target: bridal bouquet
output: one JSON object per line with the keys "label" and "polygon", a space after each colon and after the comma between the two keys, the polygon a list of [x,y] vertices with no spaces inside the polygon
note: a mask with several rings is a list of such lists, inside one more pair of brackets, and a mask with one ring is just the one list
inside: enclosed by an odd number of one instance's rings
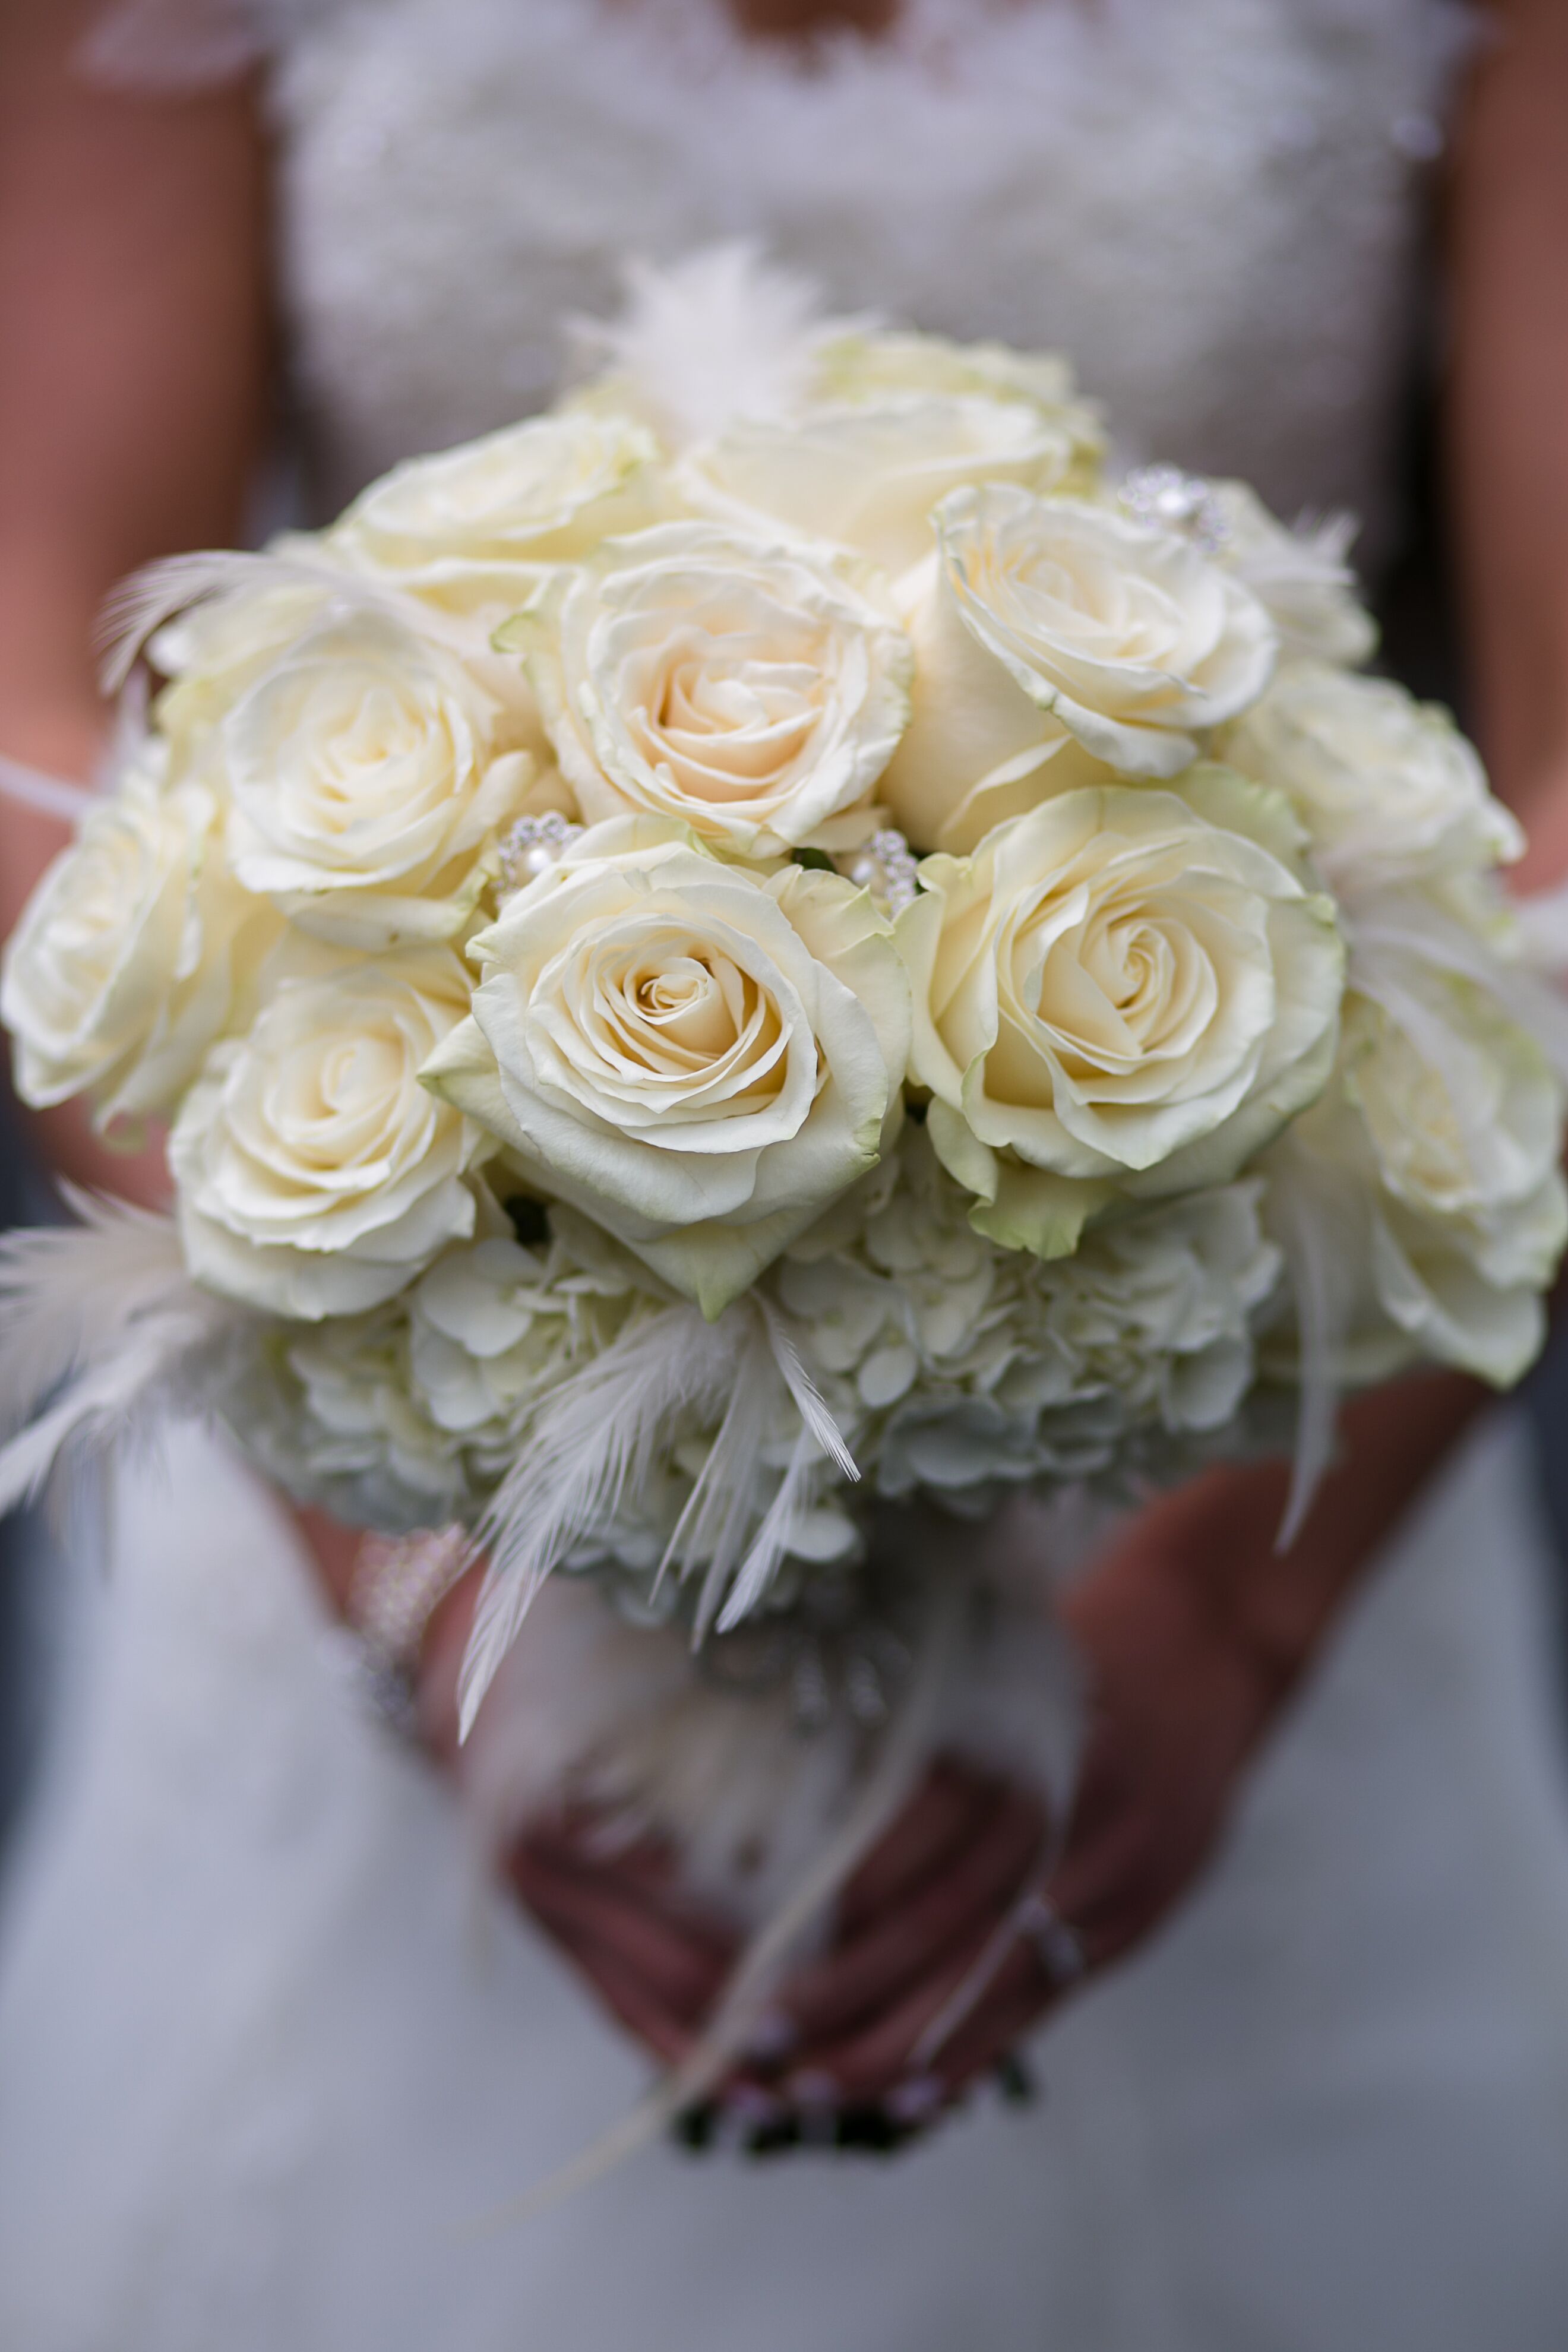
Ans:
{"label": "bridal bouquet", "polygon": [[[284,1487],[384,1534],[458,1525],[489,1562],[464,1676],[467,1721],[553,1570],[595,1571],[632,1616],[719,1647],[745,1619],[781,1626],[889,1563],[878,1513],[918,1500],[979,1519],[1016,1489],[1087,1483],[1123,1494],[1262,1442],[1295,1415],[1298,1515],[1327,1455],[1336,1390],[1431,1360],[1509,1385],[1532,1359],[1563,1237],[1563,1013],[1527,959],[1497,873],[1521,841],[1449,718],[1363,669],[1373,647],[1336,520],[1285,529],[1242,483],[1109,467],[1102,428],[1058,360],[820,319],[794,287],[727,254],[645,281],[590,379],[548,415],[393,469],[324,531],[158,566],[122,598],[114,674],[132,686],[116,779],[40,886],[9,950],[1,1003],[28,1103],[87,1097],[110,1139],[166,1120],[175,1209],[163,1219],[84,1202],[79,1229],[15,1239],[5,1272],[5,1499],[35,1484],[58,1453],[170,1405],[211,1409]],[[949,1537],[921,1572],[962,1584],[973,1548]]]}

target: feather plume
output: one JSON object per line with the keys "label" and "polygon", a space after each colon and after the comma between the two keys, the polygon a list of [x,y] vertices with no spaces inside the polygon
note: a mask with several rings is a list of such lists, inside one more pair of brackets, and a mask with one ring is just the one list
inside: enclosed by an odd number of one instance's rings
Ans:
{"label": "feather plume", "polygon": [[1300,1367],[1298,1413],[1291,1480],[1275,1549],[1285,1552],[1298,1535],[1333,1454],[1339,1398],[1339,1366],[1354,1312],[1365,1256],[1364,1247],[1346,1245],[1366,1219],[1366,1198],[1352,1176],[1289,1137],[1276,1150],[1269,1184],[1269,1223],[1283,1250],[1296,1310]]}
{"label": "feather plume", "polygon": [[707,1562],[698,1617],[699,1638],[711,1622],[738,1568],[754,1508],[760,1446],[774,1412],[787,1396],[802,1421],[799,1471],[792,1465],[758,1535],[742,1570],[754,1605],[787,1549],[789,1531],[812,1465],[826,1456],[853,1477],[854,1462],[778,1316],[752,1297],[737,1302],[711,1325],[686,1305],[667,1307],[627,1328],[605,1352],[552,1391],[523,1428],[513,1466],[485,1515],[479,1538],[491,1558],[460,1675],[460,1724],[465,1739],[484,1695],[546,1577],[579,1543],[615,1518],[627,1495],[636,1493],[685,1415],[718,1429],[662,1563],[682,1575]]}
{"label": "feather plume", "polygon": [[[795,1444],[784,1476],[732,1583],[717,1623],[721,1633],[737,1626],[764,1595],[786,1553],[799,1514],[811,1503],[823,1456],[809,1429],[804,1429]],[[721,1580],[710,1570],[710,1581],[717,1599]],[[700,1613],[699,1634],[706,1631],[709,1619]],[[710,1594],[704,1591],[705,1609]]]}
{"label": "feather plume", "polygon": [[523,1433],[515,1463],[487,1512],[479,1535],[491,1558],[463,1664],[459,1690],[461,1736],[466,1738],[479,1704],[542,1581],[563,1557],[596,1525],[614,1517],[626,1495],[647,1475],[662,1432],[688,1407],[719,1409],[735,1365],[738,1318],[730,1315],[709,1326],[693,1307],[669,1307],[627,1328],[604,1354],[558,1387],[540,1407]]}
{"label": "feather plume", "polygon": [[745,2050],[786,1965],[806,1935],[890,1823],[931,1752],[959,1625],[960,1594],[953,1580],[939,1579],[932,1593],[910,1686],[851,1804],[788,1895],[749,1938],[719,2003],[689,2051],[651,2094],[574,2160],[525,2196],[490,2212],[474,2224],[477,2234],[521,2221],[590,2185],[651,2142],[688,2106],[707,2095]]}
{"label": "feather plume", "polygon": [[113,1444],[147,1419],[181,1402],[194,1370],[242,1321],[240,1311],[198,1289],[188,1278],[173,1218],[69,1189],[68,1198],[83,1223],[75,1227],[20,1231],[0,1238],[0,1428],[10,1439],[0,1451],[0,1513],[36,1493],[63,1454]]}
{"label": "feather plume", "polygon": [[177,1297],[189,1286],[174,1221],[169,1216],[65,1186],[61,1188],[79,1224],[14,1231],[0,1237],[0,1430],[14,1431],[72,1371],[110,1353],[140,1316]]}
{"label": "feather plume", "polygon": [[292,587],[315,591],[356,610],[375,609],[395,620],[414,621],[424,635],[438,636],[454,646],[472,654],[471,633],[433,606],[419,604],[393,582],[347,570],[321,542],[298,534],[285,546],[258,551],[218,551],[194,552],[160,560],[135,573],[109,597],[100,617],[100,681],[106,695],[120,690],[149,640],[167,621],[200,603],[232,593]]}
{"label": "feather plume", "polygon": [[614,321],[574,320],[569,329],[576,362],[583,372],[605,370],[674,448],[709,438],[738,417],[774,419],[791,413],[806,396],[816,354],[824,342],[869,320],[827,318],[817,286],[805,277],[764,262],[754,242],[740,240],[710,247],[668,268],[633,263],[626,268],[626,307]]}

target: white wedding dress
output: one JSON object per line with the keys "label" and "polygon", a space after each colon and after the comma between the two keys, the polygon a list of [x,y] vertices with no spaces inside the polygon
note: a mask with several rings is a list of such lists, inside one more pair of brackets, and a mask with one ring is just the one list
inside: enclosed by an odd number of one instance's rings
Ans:
{"label": "white wedding dress", "polygon": [[[1568,1833],[1544,1660],[1545,1549],[1517,1426],[1503,1416],[1480,1432],[1388,1553],[1258,1769],[1219,1863],[1172,1927],[1039,2038],[1045,2101],[1022,2113],[989,2100],[897,2163],[804,2157],[764,2167],[654,2149],[559,2210],[487,2235],[468,2225],[547,2171],[636,2097],[646,2069],[524,1920],[478,1877],[447,1794],[364,1713],[282,1520],[213,1440],[189,1433],[122,1488],[111,1570],[68,1704],[69,1729],[0,1941],[0,2346],[16,2352],[1560,2352],[1568,2288]],[[1385,533],[1388,442],[1423,188],[1464,26],[1432,0],[911,0],[890,43],[831,47],[808,63],[742,45],[709,0],[270,0],[270,87],[279,131],[284,286],[321,481],[332,499],[393,457],[497,424],[548,396],[562,313],[609,306],[619,257],[752,232],[821,278],[837,306],[876,305],[934,329],[1062,345],[1148,451],[1252,475],[1281,508],[1353,502]],[[234,64],[242,25],[169,35],[169,0],[138,0],[99,47],[97,70],[177,79]]]}

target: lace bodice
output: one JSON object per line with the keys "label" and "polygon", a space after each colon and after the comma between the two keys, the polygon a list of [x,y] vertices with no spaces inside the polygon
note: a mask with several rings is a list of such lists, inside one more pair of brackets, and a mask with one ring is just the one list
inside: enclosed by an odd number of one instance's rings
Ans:
{"label": "lace bodice", "polygon": [[206,16],[208,65],[233,62],[239,5],[269,49],[279,151],[284,288],[324,499],[334,501],[394,458],[496,425],[545,401],[561,373],[563,317],[613,307],[627,252],[665,258],[715,237],[749,234],[820,278],[836,307],[875,307],[934,330],[1061,346],[1144,451],[1254,478],[1279,508],[1349,503],[1379,525],[1423,189],[1468,19],[1447,0],[910,0],[889,40],[844,37],[808,55],[744,41],[718,0],[226,0],[227,25],[211,18],[217,0],[135,0],[119,25],[119,70],[172,9],[185,29],[171,54],[199,70],[195,17]]}

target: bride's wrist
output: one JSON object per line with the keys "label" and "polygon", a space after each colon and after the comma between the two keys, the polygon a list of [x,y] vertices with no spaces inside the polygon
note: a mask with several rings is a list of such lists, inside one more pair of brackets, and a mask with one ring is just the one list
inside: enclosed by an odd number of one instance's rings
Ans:
{"label": "bride's wrist", "polygon": [[1221,1496],[1218,1510],[1196,1515],[1185,1550],[1185,1569],[1203,1584],[1229,1635],[1249,1659],[1258,1678],[1282,1699],[1293,1687],[1382,1547],[1460,1435],[1487,1401],[1488,1391],[1464,1376],[1439,1370],[1415,1374],[1349,1402],[1341,1414],[1339,1451],[1292,1544],[1278,1548],[1289,1487],[1289,1465],[1277,1462],[1240,1465],[1213,1474]]}
{"label": "bride's wrist", "polygon": [[[438,1582],[413,1635],[412,1654],[397,1661],[412,1687],[414,1725],[422,1744],[441,1761],[454,1761],[458,1748],[457,1679],[483,1572],[483,1563],[475,1563],[441,1590]],[[366,1624],[365,1535],[311,1505],[293,1505],[291,1513],[314,1564],[320,1584],[337,1615],[374,1639],[374,1629]]]}

